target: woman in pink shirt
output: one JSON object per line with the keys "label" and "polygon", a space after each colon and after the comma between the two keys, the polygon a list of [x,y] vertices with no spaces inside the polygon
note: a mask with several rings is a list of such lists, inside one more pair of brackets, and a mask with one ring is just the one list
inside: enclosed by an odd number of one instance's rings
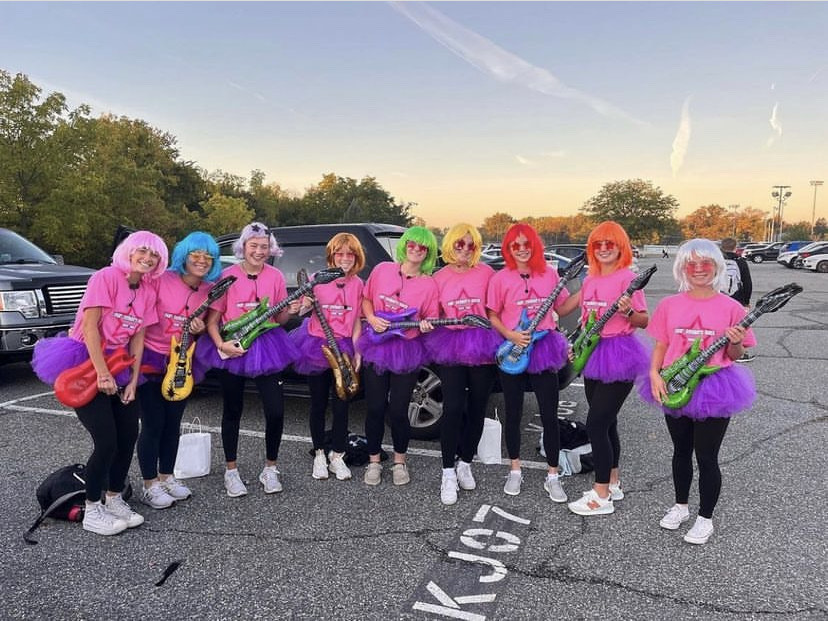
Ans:
{"label": "woman in pink shirt", "polygon": [[[163,509],[191,496],[191,490],[172,475],[177,456],[181,421],[188,399],[170,401],[162,395],[162,382],[170,360],[172,336],[181,344],[183,328],[188,318],[205,301],[212,282],[217,279],[221,271],[218,246],[213,237],[203,232],[197,231],[189,234],[175,246],[168,270],[152,283],[156,293],[158,322],[146,329],[143,365],[148,381],[137,389],[141,408],[141,429],[137,444],[137,455],[143,478],[141,501],[155,509]],[[204,332],[205,326],[201,316],[190,320],[189,331],[194,337]],[[196,383],[204,377],[193,364],[192,372]]]}
{"label": "woman in pink shirt", "polygon": [[[431,360],[437,364],[443,395],[443,412],[441,426],[441,443],[443,471],[441,485],[441,501],[447,505],[456,504],[458,489],[473,490],[477,486],[470,467],[482,434],[488,400],[496,374],[493,355],[502,340],[496,331],[489,328],[463,325],[450,325],[438,328],[427,335],[425,343]],[[452,227],[442,239],[442,259],[447,264],[434,275],[439,291],[440,315],[445,319],[460,319],[471,314],[486,317],[486,298],[489,281],[495,271],[480,260],[482,239],[477,229],[464,222]]]}
{"label": "woman in pink shirt", "polygon": [[[146,379],[139,375],[146,328],[156,323],[156,293],[150,282],[163,273],[167,265],[167,249],[162,239],[149,231],[137,231],[125,238],[113,252],[112,265],[93,274],[89,281],[74,324],[68,336],[45,339],[36,344],[32,364],[38,378],[52,385],[62,371],[91,359],[97,376],[97,395],[86,405],[76,408],[77,417],[92,437],[93,449],[86,467],[86,502],[83,529],[102,535],[112,535],[144,523],[144,516],[132,511],[122,496],[139,429],[139,406],[136,400],[137,385]],[[106,364],[104,356],[120,347],[126,347],[135,360],[131,367],[113,376]],[[103,487],[106,486],[106,504],[101,503]]]}
{"label": "woman in pink shirt", "polygon": [[[338,397],[334,399],[332,410],[332,449],[327,458],[325,454],[325,421],[330,392],[334,377],[333,370],[321,348],[328,345],[324,327],[315,312],[289,335],[301,353],[293,366],[296,372],[307,376],[310,394],[310,429],[314,453],[312,477],[319,480],[328,478],[329,470],[339,480],[349,480],[353,474],[344,461],[348,432],[349,402]],[[359,375],[360,358],[355,352],[355,344],[361,332],[360,321],[363,283],[357,274],[365,267],[365,255],[361,243],[353,234],[339,233],[331,238],[326,247],[327,268],[341,268],[346,276],[329,283],[316,285],[313,290],[313,296],[340,352],[350,360],[353,373]],[[300,313],[308,313],[313,306],[313,301],[308,295],[302,298]]]}
{"label": "woman in pink shirt", "polygon": [[[524,387],[528,380],[537,398],[543,429],[543,438],[548,468],[544,488],[554,502],[565,502],[567,498],[559,480],[558,469],[560,442],[557,418],[559,392],[558,371],[566,364],[569,346],[564,336],[558,331],[555,310],[559,310],[569,296],[565,287],[558,296],[553,306],[536,328],[550,331],[534,343],[526,372],[515,375],[500,370],[499,376],[505,403],[505,438],[511,466],[504,488],[506,495],[520,494],[522,480],[520,454],[520,425],[523,411]],[[516,223],[507,230],[502,243],[502,251],[506,267],[491,278],[487,295],[488,314],[493,326],[503,338],[516,345],[525,347],[530,344],[532,335],[519,326],[523,312],[531,320],[559,282],[557,271],[546,264],[543,243],[535,229],[526,223]]]}
{"label": "woman in pink shirt", "polygon": [[751,406],[757,393],[750,371],[733,364],[756,342],[752,330],[736,325],[746,316],[746,310],[740,303],[721,292],[725,285],[725,262],[719,247],[707,239],[693,239],[681,245],[676,255],[673,270],[680,292],[661,301],[655,309],[647,331],[656,341],[650,365],[649,382],[642,383],[639,393],[648,402],[660,405],[668,392],[660,372],[686,353],[696,339],[700,339],[702,349],[725,334],[730,343],[714,355],[707,364],[722,367],[717,371],[703,378],[686,405],[676,410],[661,405],[674,448],[672,466],[675,495],[675,504],[660,521],[661,528],[676,530],[689,518],[688,498],[693,475],[692,457],[695,452],[698,467],[700,504],[697,519],[683,539],[688,543],[705,544],[713,532],[712,515],[721,490],[721,474],[718,462],[718,454],[731,416]]}
{"label": "woman in pink shirt", "polygon": [[[396,245],[396,261],[381,263],[374,267],[365,285],[362,304],[364,318],[368,325],[362,331],[357,347],[364,364],[363,378],[367,407],[365,426],[369,459],[364,475],[364,483],[377,486],[382,482],[381,449],[387,411],[394,447],[392,478],[394,485],[403,485],[410,482],[406,461],[406,454],[410,437],[408,407],[420,368],[428,360],[420,333],[430,331],[430,325],[424,319],[437,317],[439,310],[437,285],[431,276],[437,257],[437,243],[433,233],[423,227],[410,227]],[[390,323],[403,320],[420,321],[420,327],[386,334]]]}
{"label": "woman in pink shirt", "polygon": [[[220,331],[221,325],[238,318],[259,306],[266,297],[271,307],[287,297],[286,282],[281,271],[267,263],[271,256],[281,256],[282,252],[266,225],[255,222],[244,227],[232,249],[240,262],[225,269],[220,276],[234,275],[237,279],[226,294],[210,307],[206,330],[210,338],[200,338],[194,355],[204,368],[217,368],[223,395],[222,440],[226,463],[224,482],[228,497],[239,497],[248,494],[237,468],[237,455],[240,424],[244,402],[244,385],[249,377],[256,385],[264,409],[266,458],[259,480],[266,494],[281,492],[283,488],[276,465],[284,425],[284,399],[279,373],[297,359],[298,351],[281,326],[263,332],[245,350],[238,341],[224,339]],[[270,320],[284,325],[290,315],[298,313],[299,302],[295,301]]]}
{"label": "woman in pink shirt", "polygon": [[589,272],[579,292],[571,298],[580,303],[582,326],[593,315],[597,321],[618,300],[618,310],[602,328],[599,341],[583,369],[585,392],[589,407],[586,423],[595,466],[595,481],[591,489],[579,499],[569,504],[569,509],[578,515],[600,515],[614,512],[613,502],[623,498],[619,475],[620,442],[617,427],[618,414],[632,388],[635,379],[646,374],[650,355],[644,345],[634,334],[637,328],[645,328],[649,320],[644,292],[639,289],[630,296],[624,293],[636,275],[628,268],[632,263],[632,248],[626,232],[617,222],[605,221],[594,228],[587,241]]}

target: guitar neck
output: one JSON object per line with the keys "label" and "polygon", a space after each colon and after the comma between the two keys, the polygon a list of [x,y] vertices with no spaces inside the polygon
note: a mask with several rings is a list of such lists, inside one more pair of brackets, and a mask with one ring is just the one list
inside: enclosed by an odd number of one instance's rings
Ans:
{"label": "guitar neck", "polygon": [[313,311],[320,323],[325,337],[326,342],[331,351],[339,361],[341,358],[341,352],[336,341],[335,335],[330,325],[325,316],[322,308],[315,296],[311,296],[312,306]]}
{"label": "guitar neck", "polygon": [[[438,327],[463,324],[463,318],[437,318],[433,319],[425,319],[435,327]],[[391,322],[387,329],[400,329],[419,328],[420,322],[418,321],[411,320],[405,321]]]}
{"label": "guitar neck", "polygon": [[601,316],[593,325],[586,336],[590,338],[600,333],[603,328],[617,312],[619,308],[620,299],[626,295],[631,295],[637,289],[631,286],[625,290]]}
{"label": "guitar neck", "polygon": [[527,329],[530,333],[535,331],[540,323],[554,304],[558,296],[566,284],[567,280],[562,278],[552,292],[544,301],[531,321]]}
{"label": "guitar neck", "polygon": [[[708,362],[715,353],[727,346],[729,340],[727,336],[723,335],[717,339],[709,346],[700,352],[696,358],[688,364],[687,371],[691,375]],[[746,328],[752,324],[764,313],[758,309],[754,309],[740,321],[735,325]]]}

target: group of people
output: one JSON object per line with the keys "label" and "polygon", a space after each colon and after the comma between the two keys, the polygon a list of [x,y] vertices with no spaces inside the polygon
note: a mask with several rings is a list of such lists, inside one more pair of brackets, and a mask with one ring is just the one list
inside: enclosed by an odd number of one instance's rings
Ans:
{"label": "group of people", "polygon": [[[348,480],[353,476],[344,459],[348,432],[349,395],[342,392],[343,377],[361,377],[366,401],[365,433],[369,458],[363,481],[373,487],[383,483],[382,446],[387,419],[392,441],[391,480],[395,486],[410,483],[407,455],[410,437],[408,407],[421,365],[435,364],[443,390],[441,503],[456,504],[460,490],[476,489],[472,464],[482,433],[490,392],[499,379],[505,404],[504,436],[510,465],[503,491],[510,496],[522,492],[521,425],[525,390],[530,389],[537,398],[547,465],[543,488],[554,503],[568,502],[559,471],[560,441],[558,427],[559,374],[573,358],[572,347],[558,327],[558,319],[578,309],[583,327],[609,313],[582,370],[588,410],[586,423],[595,463],[595,484],[567,507],[583,516],[610,514],[624,495],[620,479],[619,412],[637,381],[642,398],[662,409],[674,449],[672,465],[676,501],[659,524],[673,531],[688,519],[693,452],[699,465],[700,503],[697,519],[684,540],[704,544],[713,532],[711,517],[722,485],[717,456],[731,415],[750,406],[756,392],[748,372],[731,364],[756,342],[751,331],[737,325],[746,309],[723,293],[724,258],[715,243],[697,238],[680,246],[673,269],[680,292],[661,301],[650,319],[643,290],[632,290],[632,244],[622,226],[608,220],[593,228],[587,241],[588,273],[579,291],[571,296],[545,258],[543,240],[529,223],[513,223],[501,240],[505,267],[497,272],[481,261],[482,237],[476,228],[463,222],[448,229],[439,248],[434,233],[418,225],[404,231],[392,260],[376,265],[364,283],[358,275],[366,263],[360,240],[346,232],[335,235],[326,246],[327,268],[342,270],[331,280],[289,297],[284,276],[269,260],[283,253],[271,231],[258,221],[245,226],[233,247],[238,262],[221,271],[218,245],[210,235],[195,231],[177,243],[170,258],[162,238],[145,230],[130,234],[114,251],[112,265],[93,274],[70,333],[39,342],[31,364],[42,381],[53,383],[61,371],[91,360],[98,388],[91,402],[75,409],[94,444],[87,466],[85,529],[107,536],[141,524],[144,518],[121,497],[135,445],[144,483],[140,500],[159,510],[189,497],[192,492],[172,475],[186,398],[166,399],[161,382],[184,332],[197,337],[191,371],[196,382],[213,368],[224,396],[221,430],[225,460],[224,485],[230,497],[249,493],[237,467],[239,432],[247,378],[256,384],[265,419],[265,461],[258,479],[267,495],[283,491],[277,464],[284,423],[284,403],[280,374],[290,365],[307,378],[311,393],[309,422],[313,449],[312,478]],[[711,361],[722,369],[703,380],[687,404],[675,410],[661,404],[668,394],[661,372],[681,357],[696,337],[705,343],[726,333],[730,344]],[[279,310],[253,340],[243,342],[226,325],[260,324],[261,312]],[[105,357],[119,348],[127,348],[135,362],[113,377]],[[223,296],[207,300],[213,282],[234,277]],[[519,357],[517,368],[507,368],[495,354],[504,348]],[[325,452],[327,409],[332,399],[331,451]],[[299,327],[288,333],[283,326],[292,315],[303,318]],[[635,333],[645,328],[655,342],[653,350]],[[196,310],[210,304],[203,320]]]}

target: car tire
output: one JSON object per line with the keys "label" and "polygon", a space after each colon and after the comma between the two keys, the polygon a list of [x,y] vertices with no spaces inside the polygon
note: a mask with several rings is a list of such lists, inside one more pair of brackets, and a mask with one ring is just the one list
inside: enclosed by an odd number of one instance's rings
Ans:
{"label": "car tire", "polygon": [[753,255],[755,256],[751,257],[752,262],[758,264],[763,262],[765,258],[761,255]]}
{"label": "car tire", "polygon": [[815,270],[820,273],[828,273],[828,261],[820,261],[816,266]]}
{"label": "car tire", "polygon": [[421,440],[431,440],[439,438],[441,429],[443,408],[443,398],[440,378],[432,367],[421,367],[418,377],[409,405],[410,438]]}

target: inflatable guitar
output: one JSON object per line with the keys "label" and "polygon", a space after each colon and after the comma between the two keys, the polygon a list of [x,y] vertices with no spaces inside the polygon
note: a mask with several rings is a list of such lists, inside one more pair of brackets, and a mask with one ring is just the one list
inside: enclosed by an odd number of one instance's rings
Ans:
{"label": "inflatable guitar", "polygon": [[582,270],[586,262],[586,254],[582,253],[572,261],[566,271],[562,274],[558,284],[541,305],[532,320],[529,320],[527,309],[523,309],[516,331],[529,332],[531,341],[525,347],[518,345],[507,339],[498,348],[495,355],[496,361],[500,369],[505,372],[514,375],[523,373],[529,367],[529,357],[535,342],[547,334],[548,330],[537,330],[537,327],[552,307],[558,296],[568,281],[574,279]]}
{"label": "inflatable guitar", "polygon": [[621,295],[602,315],[600,319],[596,320],[596,311],[591,311],[584,327],[572,343],[574,358],[572,364],[576,375],[582,372],[590,356],[597,346],[601,337],[601,331],[608,321],[617,313],[620,299],[625,295],[630,296],[633,292],[643,289],[657,270],[657,266],[653,265],[633,279]]}
{"label": "inflatable guitar", "polygon": [[161,392],[163,397],[170,401],[178,401],[187,398],[193,389],[192,364],[192,358],[195,346],[190,330],[190,325],[193,320],[207,310],[210,305],[224,295],[232,284],[236,281],[236,276],[231,275],[220,280],[210,289],[204,302],[191,314],[186,319],[183,325],[180,342],[174,334],[171,338],[170,355],[165,375],[161,383]]}
{"label": "inflatable guitar", "polygon": [[[670,365],[659,372],[666,384],[667,396],[662,400],[662,404],[672,409],[681,408],[689,402],[695,389],[703,378],[719,370],[720,366],[706,366],[707,361],[717,352],[729,344],[729,339],[723,335],[706,348],[701,351],[701,338],[696,339],[688,351]],[[758,300],[754,309],[736,325],[746,328],[755,322],[762,314],[779,310],[793,297],[803,291],[802,287],[795,283],[789,283],[770,292]]]}
{"label": "inflatable guitar", "polygon": [[[267,297],[263,298],[258,306],[252,309],[236,319],[225,324],[220,331],[221,336],[224,341],[236,341],[241,348],[246,350],[259,335],[278,326],[277,322],[269,322],[270,318],[278,314],[291,303],[312,290],[316,284],[325,284],[344,276],[344,272],[340,267],[321,270],[315,274],[314,280],[300,287],[280,302],[272,307],[268,306],[269,301]],[[226,359],[227,355],[219,350],[219,354],[222,359]]]}
{"label": "inflatable guitar", "polygon": [[[351,358],[346,352],[342,352],[336,341],[335,335],[316,297],[311,295],[310,299],[312,303],[313,312],[319,321],[325,335],[326,345],[322,345],[322,352],[332,369],[336,394],[341,400],[346,401],[354,397],[359,392],[359,375],[355,372]],[[301,286],[308,282],[307,271],[303,268],[297,272],[297,284]]]}
{"label": "inflatable guitar", "polygon": [[[403,336],[406,329],[419,328],[420,321],[411,319],[416,312],[417,308],[410,308],[398,313],[377,312],[376,315],[391,322],[385,331],[378,333],[374,331],[370,324],[366,327],[366,335],[372,343],[379,343],[396,336]],[[488,319],[474,314],[469,314],[459,318],[441,318],[425,319],[435,327],[455,325],[461,325],[491,329],[491,324]]]}
{"label": "inflatable guitar", "polygon": [[[91,402],[98,392],[97,381],[97,373],[91,360],[91,358],[71,368],[66,369],[59,374],[54,384],[56,398],[63,404],[76,409],[84,406]],[[136,359],[123,347],[119,347],[109,354],[104,356],[107,367],[114,378],[117,374],[131,366]]]}

